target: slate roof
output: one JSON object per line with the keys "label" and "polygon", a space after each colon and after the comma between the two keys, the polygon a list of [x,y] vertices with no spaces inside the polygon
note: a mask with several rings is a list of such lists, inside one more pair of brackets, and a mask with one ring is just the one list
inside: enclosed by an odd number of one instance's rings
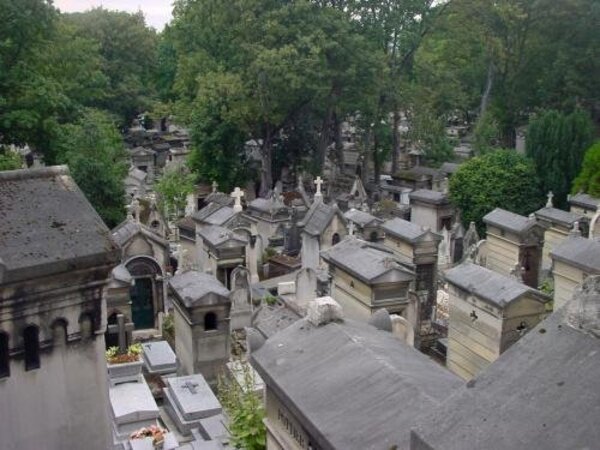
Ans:
{"label": "slate roof", "polygon": [[203,239],[205,241],[216,247],[230,241],[237,241],[239,246],[245,246],[248,242],[246,238],[226,228],[219,226],[211,225],[209,226],[204,226],[199,228],[198,233]]}
{"label": "slate roof", "polygon": [[529,230],[533,226],[537,224],[535,220],[500,208],[496,208],[485,216],[483,217],[483,221],[488,224],[519,234],[521,234]]}
{"label": "slate roof", "polygon": [[470,263],[464,263],[449,270],[444,274],[447,281],[499,308],[504,308],[514,301],[517,300],[526,294],[530,294],[535,298],[544,303],[551,299],[538,291],[520,282],[513,278],[505,276],[478,265]]}
{"label": "slate roof", "polygon": [[256,329],[266,338],[268,338],[288,327],[302,318],[294,311],[283,304],[277,303],[274,305],[268,305],[263,303],[261,307],[254,313],[252,320],[252,327]]}
{"label": "slate roof", "polygon": [[598,338],[569,327],[563,319],[563,308],[539,324],[501,355],[495,362],[458,390],[431,414],[425,414],[419,418],[414,435],[425,445],[411,447],[435,450],[459,450],[482,449],[490,450],[523,449],[541,449],[550,450],[598,448],[600,440],[600,390],[597,385],[600,371],[600,342]]}
{"label": "slate roof", "polygon": [[394,218],[383,223],[381,227],[385,232],[394,236],[412,243],[420,241],[427,233],[431,233],[437,240],[442,240],[441,236],[426,229],[415,223],[398,218]]}
{"label": "slate roof", "polygon": [[376,282],[378,278],[391,272],[396,272],[396,281],[410,281],[415,279],[414,273],[398,264],[392,253],[378,250],[369,246],[366,242],[352,237],[348,237],[326,251],[320,252],[323,259],[340,267],[368,284]]}
{"label": "slate roof", "polygon": [[320,236],[325,230],[335,215],[339,214],[341,220],[345,222],[345,219],[338,208],[335,206],[328,205],[320,201],[315,201],[307,212],[300,225],[304,227],[303,231],[314,236]]}
{"label": "slate roof", "polygon": [[220,226],[224,224],[235,215],[232,207],[226,206],[216,203],[210,203],[200,210],[193,214],[193,218],[194,220],[212,225],[218,225]]}
{"label": "slate roof", "polygon": [[564,240],[550,252],[550,256],[554,259],[568,263],[588,272],[600,274],[600,242],[576,236],[570,236]]}
{"label": "slate roof", "polygon": [[584,215],[566,211],[559,209],[551,207],[545,207],[535,212],[536,217],[539,219],[547,220],[551,222],[560,224],[568,228],[571,228],[575,222],[580,222],[586,219]]}
{"label": "slate roof", "polygon": [[346,219],[355,223],[362,227],[371,223],[374,222],[377,224],[383,222],[379,219],[366,212],[352,208],[343,214]]}
{"label": "slate roof", "polygon": [[208,203],[216,203],[223,206],[229,206],[234,203],[234,199],[230,195],[220,192],[212,192],[206,197],[205,201]]}
{"label": "slate roof", "polygon": [[270,197],[269,199],[258,197],[250,202],[247,207],[263,212],[270,213],[274,213],[286,208],[285,204],[278,201],[274,201]]}
{"label": "slate roof", "polygon": [[173,276],[169,281],[169,285],[171,289],[179,299],[183,302],[186,307],[192,307],[198,305],[207,295],[212,293],[222,297],[228,298],[230,292],[223,285],[217,278],[210,274],[196,271],[189,271]]}
{"label": "slate roof", "polygon": [[162,245],[166,246],[168,245],[168,241],[164,239],[148,227],[131,219],[126,219],[111,231],[112,236],[117,245],[121,248],[135,236],[139,233],[144,235],[158,242]]}
{"label": "slate roof", "polygon": [[301,319],[268,339],[262,347],[251,354],[251,362],[270,390],[276,394],[309,434],[318,448],[327,449],[361,450],[372,449],[408,448],[410,429],[419,413],[428,412],[436,408],[462,381],[424,355],[400,341],[390,333],[378,330],[370,325],[349,320],[334,322],[315,327],[305,319]]}
{"label": "slate roof", "polygon": [[600,198],[596,198],[584,193],[578,193],[578,194],[570,196],[568,200],[569,204],[578,206],[592,211],[596,211],[600,202]]}
{"label": "slate roof", "polygon": [[439,172],[446,174],[446,175],[453,174],[460,168],[460,164],[448,162],[446,162],[441,165]]}
{"label": "slate roof", "polygon": [[142,147],[143,146],[139,146],[129,150],[130,155],[133,156],[151,156],[155,154],[156,152],[150,148]]}
{"label": "slate roof", "polygon": [[94,266],[117,263],[120,253],[107,227],[70,176],[67,166],[56,166],[38,169],[28,169],[0,172],[0,259],[5,267],[4,282],[20,280]]}
{"label": "slate roof", "polygon": [[441,204],[449,202],[448,194],[442,192],[426,189],[420,189],[410,193],[409,196],[410,199],[432,204]]}

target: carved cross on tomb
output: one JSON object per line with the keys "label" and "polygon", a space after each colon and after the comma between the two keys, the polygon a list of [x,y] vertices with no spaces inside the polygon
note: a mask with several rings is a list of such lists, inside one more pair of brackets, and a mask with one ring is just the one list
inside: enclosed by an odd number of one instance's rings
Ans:
{"label": "carved cross on tomb", "polygon": [[200,386],[198,384],[191,381],[187,381],[180,387],[183,389],[188,389],[191,395],[192,394],[196,394],[197,392],[196,387]]}
{"label": "carved cross on tomb", "polygon": [[218,188],[218,183],[215,181],[213,181],[212,184],[212,193],[216,193]]}
{"label": "carved cross on tomb", "polygon": [[319,175],[315,180],[314,183],[316,186],[317,191],[316,189],[315,197],[322,197],[321,186],[324,182]]}
{"label": "carved cross on tomb", "polygon": [[233,208],[235,212],[242,211],[241,199],[244,195],[244,192],[238,187],[237,186],[231,194],[231,197],[235,199],[235,203]]}

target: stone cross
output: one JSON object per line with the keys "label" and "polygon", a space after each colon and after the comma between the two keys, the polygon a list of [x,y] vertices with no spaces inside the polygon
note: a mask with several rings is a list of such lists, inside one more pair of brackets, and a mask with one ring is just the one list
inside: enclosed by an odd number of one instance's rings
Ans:
{"label": "stone cross", "polygon": [[547,195],[547,200],[546,207],[553,207],[553,197],[554,195],[552,191],[549,191]]}
{"label": "stone cross", "polygon": [[315,197],[322,197],[321,186],[324,182],[319,175],[314,182],[314,183],[316,186],[317,191],[316,189]]}
{"label": "stone cross", "polygon": [[235,199],[235,203],[233,208],[234,212],[241,212],[242,210],[241,199],[244,195],[244,192],[238,187],[236,187],[231,195],[231,197]]}
{"label": "stone cross", "polygon": [[197,394],[197,392],[196,387],[200,386],[198,384],[188,380],[184,384],[180,386],[183,389],[188,389],[191,395],[192,394]]}
{"label": "stone cross", "polygon": [[218,183],[215,181],[213,181],[212,184],[212,193],[216,193],[218,188]]}
{"label": "stone cross", "polygon": [[132,332],[134,328],[134,324],[130,322],[128,323],[125,322],[126,317],[122,314],[117,314],[117,324],[108,325],[107,330],[109,334],[118,334],[118,341],[119,353],[125,353],[127,350],[127,333]]}
{"label": "stone cross", "polygon": [[300,173],[298,176],[298,191],[300,191],[300,192],[304,190],[304,188],[302,176]]}

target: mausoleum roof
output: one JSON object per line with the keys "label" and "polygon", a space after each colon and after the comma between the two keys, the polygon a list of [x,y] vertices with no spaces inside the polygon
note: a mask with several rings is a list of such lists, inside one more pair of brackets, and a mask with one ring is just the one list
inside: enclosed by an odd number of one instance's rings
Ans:
{"label": "mausoleum roof", "polygon": [[414,273],[400,265],[392,253],[380,250],[370,247],[368,243],[359,239],[352,237],[348,237],[326,251],[320,252],[323,259],[345,270],[368,284],[375,283],[386,275],[384,282],[404,282],[414,280]]}
{"label": "mausoleum roof", "polygon": [[0,172],[0,258],[5,266],[4,282],[26,279],[63,272],[70,270],[116,263],[120,253],[107,227],[71,177],[66,166],[56,166],[37,169],[26,169]]}
{"label": "mausoleum roof", "polygon": [[546,220],[551,222],[560,224],[566,227],[571,228],[575,222],[586,220],[584,215],[566,211],[552,207],[545,207],[535,212],[536,217],[539,219]]}
{"label": "mausoleum roof", "polygon": [[544,303],[551,299],[539,291],[518,281],[514,278],[508,277],[473,263],[464,263],[449,270],[444,274],[447,281],[491,304],[500,308],[504,308],[513,302],[521,298],[526,294]]}
{"label": "mausoleum roof", "polygon": [[352,208],[343,214],[346,219],[355,223],[362,227],[369,224],[373,222],[379,223],[383,222],[379,219],[366,212]]}
{"label": "mausoleum roof", "polygon": [[224,206],[218,203],[209,203],[209,204],[197,212],[192,216],[195,221],[207,223],[213,225],[222,225],[226,223],[229,219],[235,215],[233,208],[228,206]]}
{"label": "mausoleum roof", "polygon": [[443,192],[426,189],[419,189],[409,194],[409,199],[414,200],[421,201],[425,203],[435,204],[439,204],[448,203],[449,199],[448,194]]}
{"label": "mausoleum roof", "polygon": [[585,271],[591,272],[596,274],[600,274],[600,242],[594,240],[576,236],[570,236],[564,240],[550,252],[551,258],[557,260],[571,264]]}
{"label": "mausoleum roof", "polygon": [[186,307],[192,307],[196,306],[209,294],[215,294],[219,296],[228,298],[229,292],[217,278],[213,275],[193,270],[174,275],[169,281],[170,287],[177,297],[183,302]]}
{"label": "mausoleum roof", "polygon": [[562,308],[540,323],[506,351],[495,362],[458,390],[434,411],[421,416],[412,434],[421,445],[414,448],[427,448],[433,450],[454,450],[475,449],[498,450],[522,448],[534,448],[547,450],[597,448],[600,441],[600,390],[598,384],[600,341],[597,337],[569,325],[565,319],[566,308]]}
{"label": "mausoleum roof", "polygon": [[349,320],[314,326],[305,319],[301,319],[268,339],[262,347],[251,354],[251,361],[267,385],[299,421],[319,448],[352,449],[372,449],[409,448],[409,431],[419,413],[432,411],[462,383],[457,377],[416,350],[406,345],[388,332],[378,330],[370,325]]}
{"label": "mausoleum roof", "polygon": [[418,242],[428,235],[430,235],[436,240],[441,240],[442,238],[439,234],[431,232],[429,229],[426,229],[415,223],[398,218],[394,218],[383,223],[381,227],[387,233],[406,241],[413,243]]}
{"label": "mausoleum roof", "polygon": [[519,234],[524,233],[537,224],[536,223],[535,219],[523,216],[500,208],[496,208],[485,216],[483,217],[483,221],[487,224]]}
{"label": "mausoleum roof", "polygon": [[460,164],[456,163],[446,162],[441,165],[439,172],[440,172],[446,175],[453,174],[460,168]]}
{"label": "mausoleum roof", "polygon": [[600,198],[593,197],[587,194],[583,193],[578,193],[578,194],[570,196],[568,200],[569,204],[581,207],[589,210],[596,211],[600,202]]}
{"label": "mausoleum roof", "polygon": [[338,214],[341,220],[345,222],[345,218],[337,207],[337,206],[328,205],[320,201],[315,201],[306,214],[300,225],[304,227],[303,231],[315,236],[319,236],[323,234],[333,217]]}
{"label": "mausoleum roof", "polygon": [[245,246],[248,242],[246,238],[224,227],[213,225],[199,227],[198,233],[203,239],[214,247],[218,247],[230,241],[235,241],[238,245],[235,246]]}

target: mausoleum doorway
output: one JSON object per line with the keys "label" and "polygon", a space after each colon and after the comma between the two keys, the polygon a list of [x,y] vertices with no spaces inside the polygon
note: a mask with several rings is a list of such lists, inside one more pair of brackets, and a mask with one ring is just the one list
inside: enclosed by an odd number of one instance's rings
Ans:
{"label": "mausoleum doorway", "polygon": [[163,309],[163,275],[160,267],[153,258],[145,256],[133,257],[126,265],[127,269],[133,277],[134,282],[130,290],[132,320],[136,329],[142,329],[155,328],[157,323],[157,313]]}

